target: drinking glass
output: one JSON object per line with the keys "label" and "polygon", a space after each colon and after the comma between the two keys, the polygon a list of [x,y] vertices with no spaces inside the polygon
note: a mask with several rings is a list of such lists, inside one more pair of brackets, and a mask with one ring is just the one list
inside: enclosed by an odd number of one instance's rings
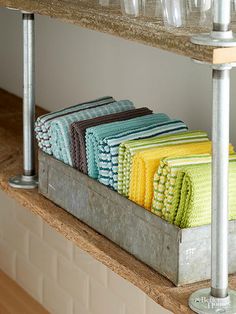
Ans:
{"label": "drinking glass", "polygon": [[162,13],[161,0],[142,0],[142,15],[149,17],[155,17],[160,18],[162,17]]}
{"label": "drinking glass", "polygon": [[231,0],[231,20],[234,25],[236,21],[236,0]]}
{"label": "drinking glass", "polygon": [[161,0],[163,18],[165,27],[168,28],[178,28],[186,26],[187,16],[187,11],[186,0]]}
{"label": "drinking glass", "polygon": [[140,0],[121,0],[121,8],[122,12],[124,15],[128,15],[136,17],[140,15],[141,15],[142,7],[142,1]]}
{"label": "drinking glass", "polygon": [[187,12],[187,23],[189,27],[196,27],[211,28],[212,22],[212,0],[186,0],[188,1]]}
{"label": "drinking glass", "polygon": [[98,0],[98,1],[101,6],[109,6],[118,5],[120,4],[120,0]]}

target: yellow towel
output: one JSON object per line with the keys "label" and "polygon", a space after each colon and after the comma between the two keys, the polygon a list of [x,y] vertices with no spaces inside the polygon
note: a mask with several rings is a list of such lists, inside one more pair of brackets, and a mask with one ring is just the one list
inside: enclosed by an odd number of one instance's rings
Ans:
{"label": "yellow towel", "polygon": [[[151,205],[153,196],[153,185],[154,175],[160,163],[160,159],[167,157],[173,157],[190,155],[194,154],[198,154],[211,153],[211,142],[209,141],[207,142],[195,143],[171,145],[163,147],[159,147],[151,149],[136,153],[134,157],[131,172],[131,176],[129,194],[129,199],[142,206],[149,210],[151,209]],[[230,144],[230,154],[234,152],[233,146]]]}

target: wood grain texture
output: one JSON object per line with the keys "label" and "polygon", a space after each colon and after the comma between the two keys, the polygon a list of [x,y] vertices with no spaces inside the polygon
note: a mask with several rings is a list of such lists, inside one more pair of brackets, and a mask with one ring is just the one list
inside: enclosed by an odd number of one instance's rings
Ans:
{"label": "wood grain texture", "polygon": [[[232,62],[236,62],[236,48],[217,48],[206,46],[193,45],[190,41],[191,34],[205,31],[201,29],[176,30],[175,33],[167,32],[164,27],[162,21],[156,19],[140,17],[136,19],[122,15],[118,7],[105,7],[99,6],[97,0],[58,0],[54,1],[48,0],[0,0],[0,6],[14,8],[47,16],[94,30],[106,33],[137,42],[189,57],[195,59],[206,62],[215,64]],[[217,50],[217,57],[214,55]]]}
{"label": "wood grain texture", "polygon": [[38,314],[49,314],[49,312],[47,311],[36,301],[18,285],[11,279],[1,271],[0,272],[0,314],[33,314],[31,313]]}
{"label": "wood grain texture", "polygon": [[[155,301],[164,307],[176,314],[193,313],[188,307],[188,299],[191,293],[200,288],[209,286],[209,282],[204,282],[182,287],[174,287],[172,283],[142,263],[110,241],[105,238],[39,194],[37,190],[32,191],[20,190],[15,190],[9,187],[8,182],[9,177],[21,172],[22,164],[22,134],[21,136],[22,122],[21,99],[0,89],[0,188],[26,208],[43,218],[43,220],[74,243],[83,250],[108,267],[113,271],[139,288]],[[230,276],[230,286],[236,290],[236,276]],[[38,114],[44,113],[43,109],[38,108]]]}

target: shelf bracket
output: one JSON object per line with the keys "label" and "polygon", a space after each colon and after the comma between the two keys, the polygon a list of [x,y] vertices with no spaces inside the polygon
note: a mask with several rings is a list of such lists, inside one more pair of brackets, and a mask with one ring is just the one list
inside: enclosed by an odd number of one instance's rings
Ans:
{"label": "shelf bracket", "polygon": [[[189,301],[190,308],[195,312],[201,314],[219,313],[236,314],[236,291],[228,290],[228,198],[229,142],[229,123],[230,101],[230,71],[236,64],[221,64],[212,66],[213,105],[212,110],[212,215],[211,238],[211,288],[198,290],[191,295]],[[227,47],[232,46],[236,46],[236,39],[230,28],[230,0],[213,0],[214,10],[213,31],[209,34],[198,35],[191,38],[192,43],[204,45],[219,46]]]}
{"label": "shelf bracket", "polygon": [[35,116],[35,47],[34,18],[34,14],[26,12],[22,12],[23,26],[23,174],[9,179],[9,185],[14,188],[31,189],[38,187],[38,180],[36,175],[35,166],[34,128]]}

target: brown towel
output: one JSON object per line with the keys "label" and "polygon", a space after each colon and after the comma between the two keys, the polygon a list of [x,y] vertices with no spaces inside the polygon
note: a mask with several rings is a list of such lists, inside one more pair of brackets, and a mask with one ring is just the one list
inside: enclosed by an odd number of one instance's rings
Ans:
{"label": "brown towel", "polygon": [[92,127],[99,125],[118,121],[127,120],[141,116],[153,114],[151,110],[145,107],[142,108],[129,110],[128,111],[112,114],[77,122],[72,123],[70,127],[71,145],[71,152],[73,167],[82,172],[87,174],[86,147],[85,138],[86,129]]}

